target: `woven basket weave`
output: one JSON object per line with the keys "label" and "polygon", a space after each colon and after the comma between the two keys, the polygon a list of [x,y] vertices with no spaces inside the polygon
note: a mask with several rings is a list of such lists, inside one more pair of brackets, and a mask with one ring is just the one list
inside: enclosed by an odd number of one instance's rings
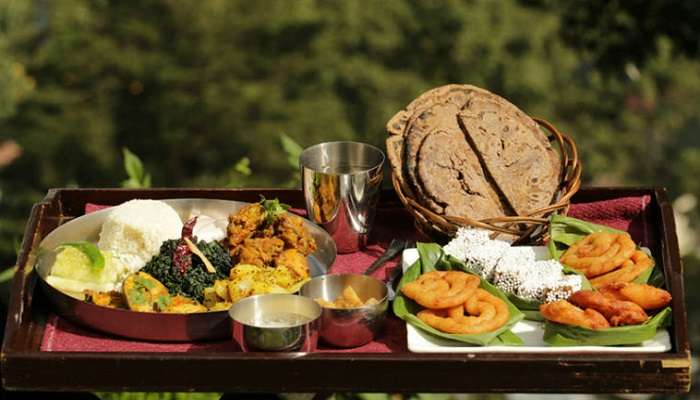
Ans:
{"label": "woven basket weave", "polygon": [[550,123],[543,119],[533,118],[546,132],[550,141],[559,151],[563,171],[560,184],[554,198],[553,203],[544,208],[532,211],[527,215],[507,216],[476,220],[466,217],[459,217],[439,215],[423,205],[404,191],[398,178],[392,171],[392,180],[393,186],[401,201],[414,217],[416,226],[420,231],[438,241],[453,237],[459,227],[472,227],[484,229],[494,232],[493,237],[505,235],[519,243],[535,244],[544,241],[547,231],[549,217],[553,212],[565,215],[568,211],[571,197],[577,192],[580,186],[581,167],[575,142],[571,138],[560,132]]}

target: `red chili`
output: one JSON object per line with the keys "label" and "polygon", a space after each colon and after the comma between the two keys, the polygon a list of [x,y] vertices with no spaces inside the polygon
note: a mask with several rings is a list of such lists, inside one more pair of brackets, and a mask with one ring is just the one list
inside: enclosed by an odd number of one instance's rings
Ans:
{"label": "red chili", "polygon": [[185,223],[182,229],[181,236],[175,249],[173,255],[173,267],[182,274],[186,273],[192,265],[192,253],[184,239],[193,240],[193,229],[197,219],[196,215]]}

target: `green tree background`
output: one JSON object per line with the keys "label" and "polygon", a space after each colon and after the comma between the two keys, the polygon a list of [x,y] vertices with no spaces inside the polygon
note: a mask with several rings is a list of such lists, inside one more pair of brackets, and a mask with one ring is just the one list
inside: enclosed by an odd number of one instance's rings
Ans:
{"label": "green tree background", "polygon": [[[695,204],[700,192],[700,9],[692,0],[576,1],[530,0],[478,1],[378,1],[264,0],[260,1],[188,0],[111,1],[107,0],[0,0],[0,263],[11,266],[32,203],[40,199],[48,188],[70,186],[115,186],[127,179],[122,166],[125,146],[140,157],[155,186],[294,186],[296,175],[283,148],[293,152],[295,142],[303,147],[320,141],[349,139],[384,145],[384,122],[423,90],[450,82],[471,83],[491,90],[513,101],[531,115],[544,117],[576,139],[583,159],[586,185],[665,185],[676,203],[688,289],[700,283],[697,230],[700,214]],[[688,290],[693,344],[700,345],[700,295]]]}

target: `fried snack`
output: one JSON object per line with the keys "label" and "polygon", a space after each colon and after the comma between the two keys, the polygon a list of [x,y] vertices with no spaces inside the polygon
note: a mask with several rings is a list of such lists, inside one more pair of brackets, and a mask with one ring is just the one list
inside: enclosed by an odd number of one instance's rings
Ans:
{"label": "fried snack", "polygon": [[587,278],[595,277],[606,273],[613,270],[621,265],[631,257],[636,249],[635,245],[630,236],[625,233],[619,233],[599,232],[588,235],[580,241],[570,246],[560,259],[560,262],[572,268],[584,273]]}
{"label": "fried snack", "polygon": [[609,321],[611,326],[634,325],[645,322],[648,318],[646,312],[638,305],[630,301],[623,301],[608,297],[597,291],[582,290],[574,293],[569,298],[570,302],[582,308],[591,308],[599,312]]}
{"label": "fried snack", "polygon": [[465,303],[467,299],[473,295],[480,282],[480,277],[459,271],[432,271],[422,275],[417,279],[404,285],[401,289],[402,293],[424,307],[432,309],[442,309],[454,307],[459,305]]}
{"label": "fried snack", "polygon": [[317,298],[314,300],[323,307],[328,308],[346,309],[353,308],[357,308],[365,306],[377,304],[378,300],[374,298],[370,298],[363,302],[351,286],[346,286],[340,296],[333,301],[327,301],[321,298]]}
{"label": "fried snack", "polygon": [[309,277],[309,268],[307,258],[301,252],[293,248],[282,251],[274,261],[275,266],[279,267],[281,266],[285,266],[295,273],[299,277],[304,279]]}
{"label": "fried snack", "polygon": [[87,289],[83,292],[85,296],[85,301],[93,304],[105,307],[123,309],[128,309],[125,297],[122,293],[114,291],[106,292],[100,292]]}
{"label": "fried snack", "polygon": [[126,301],[130,310],[144,312],[155,312],[162,305],[170,301],[169,293],[166,287],[160,282],[148,273],[142,272],[137,272],[128,276],[123,283],[123,292],[126,298]]}
{"label": "fried snack", "polygon": [[272,264],[274,259],[281,253],[284,247],[284,241],[275,237],[265,237],[261,238],[255,238],[245,239],[242,244],[235,248],[231,253],[235,264],[242,264],[255,265],[260,267]]}
{"label": "fried snack", "polygon": [[595,278],[590,281],[594,288],[598,288],[604,285],[615,282],[631,282],[645,271],[653,266],[653,260],[644,252],[640,250],[635,250],[629,260],[625,261],[619,269],[606,273]]}
{"label": "fried snack", "polygon": [[665,290],[645,284],[619,282],[605,285],[598,289],[600,293],[609,298],[625,301],[630,301],[640,306],[645,310],[652,310],[661,308],[667,306],[672,299],[671,294]]}
{"label": "fried snack", "polygon": [[238,246],[243,243],[246,239],[251,238],[263,223],[265,219],[265,208],[259,203],[254,203],[241,208],[238,212],[234,213],[229,216],[228,235],[229,248],[233,251]]}
{"label": "fried snack", "polygon": [[304,220],[300,217],[287,214],[279,216],[275,224],[274,229],[276,236],[283,240],[285,244],[285,248],[293,248],[297,250],[305,256],[307,256],[316,250],[316,245],[315,241],[308,230],[304,227]]}
{"label": "fried snack", "polygon": [[[463,334],[475,334],[495,331],[502,326],[508,321],[509,315],[508,307],[505,302],[482,289],[477,289],[474,294],[463,304],[455,307],[444,309],[426,309],[419,312],[416,316],[430,326],[446,333]],[[466,308],[468,315],[463,314]]]}
{"label": "fried snack", "polygon": [[540,305],[540,312],[545,319],[558,323],[568,325],[572,325],[590,329],[598,329],[609,328],[610,325],[603,315],[594,309],[588,308],[584,310],[576,306],[565,300],[559,300],[554,302]]}

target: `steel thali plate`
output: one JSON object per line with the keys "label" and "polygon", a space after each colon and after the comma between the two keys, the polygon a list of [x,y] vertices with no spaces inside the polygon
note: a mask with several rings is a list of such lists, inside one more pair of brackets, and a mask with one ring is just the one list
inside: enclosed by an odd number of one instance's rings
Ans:
{"label": "steel thali plate", "polygon": [[[231,337],[231,325],[227,311],[185,314],[151,313],[109,308],[91,304],[55,288],[46,282],[55,254],[54,250],[62,243],[83,240],[97,243],[101,228],[110,210],[104,209],[74,219],[60,226],[48,234],[39,245],[39,251],[35,270],[39,278],[40,285],[53,305],[57,314],[80,325],[106,333],[134,339],[167,342],[213,340]],[[193,215],[203,214],[216,219],[222,219],[250,203],[212,199],[166,199],[161,200],[173,207],[183,221]],[[325,274],[336,258],[336,249],[334,241],[323,229],[304,218],[305,225],[317,243],[317,250],[308,257],[311,277]]]}

